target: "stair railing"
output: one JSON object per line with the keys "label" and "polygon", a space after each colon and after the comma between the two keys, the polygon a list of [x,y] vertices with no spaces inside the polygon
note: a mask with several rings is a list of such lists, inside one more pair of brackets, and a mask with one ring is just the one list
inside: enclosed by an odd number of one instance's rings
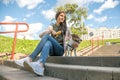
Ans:
{"label": "stair railing", "polygon": [[[13,33],[14,33],[14,39],[12,49],[11,55],[12,54],[11,58],[13,61],[14,57],[14,53],[16,44],[17,33],[22,32],[27,32],[29,28],[29,25],[27,23],[21,22],[0,22],[0,25],[12,25],[16,25],[16,26],[15,30],[11,31],[7,31],[1,32],[0,30],[0,34]],[[26,25],[27,29],[25,30],[18,30],[18,25]],[[4,27],[5,26],[3,26],[3,27]]]}

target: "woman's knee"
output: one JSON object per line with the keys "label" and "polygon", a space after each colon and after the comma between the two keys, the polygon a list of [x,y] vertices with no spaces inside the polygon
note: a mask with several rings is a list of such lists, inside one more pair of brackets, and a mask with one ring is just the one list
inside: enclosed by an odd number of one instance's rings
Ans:
{"label": "woman's knee", "polygon": [[53,44],[49,41],[48,40],[45,44],[46,47],[51,47],[52,45]]}

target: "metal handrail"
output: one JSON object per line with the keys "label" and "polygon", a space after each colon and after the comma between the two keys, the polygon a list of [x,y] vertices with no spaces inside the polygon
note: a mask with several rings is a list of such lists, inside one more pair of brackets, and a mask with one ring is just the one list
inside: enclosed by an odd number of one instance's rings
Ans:
{"label": "metal handrail", "polygon": [[96,39],[97,43],[98,48],[100,44],[99,42],[101,37],[102,41],[102,45],[104,45],[104,37],[102,33],[102,36],[97,37],[93,37],[91,40],[92,52],[93,53],[95,41]]}
{"label": "metal handrail", "polygon": [[[19,25],[17,24],[22,25],[26,25],[27,27],[27,29],[25,30],[20,30],[16,32],[24,32],[28,31],[29,27],[30,26],[26,23],[22,22],[0,22],[0,26],[1,24],[4,25]],[[0,34],[9,33],[15,33],[15,31],[8,31],[4,32],[0,32]]]}
{"label": "metal handrail", "polygon": [[[16,29],[13,31],[8,31],[0,32],[0,34],[13,33],[14,33],[14,40],[12,48],[12,54],[11,52],[12,56],[11,58],[13,61],[14,57],[14,53],[16,44],[16,41],[17,33],[22,32],[27,32],[29,28],[29,25],[27,23],[21,22],[0,22],[0,25],[16,25]],[[25,30],[18,30],[18,25],[26,25],[27,27],[27,29]]]}

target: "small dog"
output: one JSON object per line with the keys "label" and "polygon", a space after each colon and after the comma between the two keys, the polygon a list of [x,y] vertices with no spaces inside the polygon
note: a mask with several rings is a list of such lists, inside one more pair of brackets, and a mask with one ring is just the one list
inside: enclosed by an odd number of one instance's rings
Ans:
{"label": "small dog", "polygon": [[70,35],[72,36],[72,38],[67,44],[67,48],[66,46],[67,50],[66,48],[67,51],[65,52],[65,56],[72,56],[72,52],[74,51],[74,56],[78,56],[76,54],[76,49],[78,46],[82,41],[82,39],[78,38],[80,37],[74,34]]}

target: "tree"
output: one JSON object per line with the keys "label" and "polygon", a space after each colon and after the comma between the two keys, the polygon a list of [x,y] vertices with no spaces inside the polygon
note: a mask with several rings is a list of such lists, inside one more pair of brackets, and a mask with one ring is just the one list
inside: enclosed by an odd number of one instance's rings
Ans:
{"label": "tree", "polygon": [[84,23],[79,26],[81,27],[71,27],[71,29],[72,33],[77,35],[80,36],[86,34],[87,34],[87,29],[85,27]]}
{"label": "tree", "polygon": [[87,12],[88,14],[87,8],[83,7],[80,7],[76,4],[64,4],[66,5],[55,8],[56,11],[65,11],[66,13],[68,23],[71,25],[71,29],[72,33],[77,35],[80,36],[83,34],[87,34],[87,31],[85,27],[84,21],[87,17]]}

